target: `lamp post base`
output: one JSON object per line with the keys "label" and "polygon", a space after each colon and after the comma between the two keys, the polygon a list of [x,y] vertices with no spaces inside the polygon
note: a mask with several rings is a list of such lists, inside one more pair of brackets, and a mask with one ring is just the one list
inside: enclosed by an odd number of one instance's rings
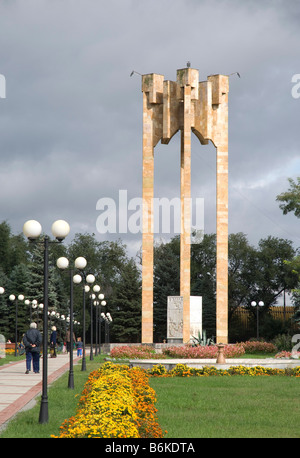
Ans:
{"label": "lamp post base", "polygon": [[74,375],[73,371],[70,370],[69,372],[68,387],[70,389],[74,389]]}
{"label": "lamp post base", "polygon": [[48,400],[46,399],[42,399],[41,402],[39,418],[39,423],[48,423],[49,416],[48,415]]}

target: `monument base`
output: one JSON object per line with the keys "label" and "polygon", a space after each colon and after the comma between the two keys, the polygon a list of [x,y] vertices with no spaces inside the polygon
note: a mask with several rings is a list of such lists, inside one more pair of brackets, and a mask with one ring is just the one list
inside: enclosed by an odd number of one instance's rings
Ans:
{"label": "monument base", "polygon": [[168,338],[167,341],[167,343],[176,344],[182,344],[183,342],[183,338]]}

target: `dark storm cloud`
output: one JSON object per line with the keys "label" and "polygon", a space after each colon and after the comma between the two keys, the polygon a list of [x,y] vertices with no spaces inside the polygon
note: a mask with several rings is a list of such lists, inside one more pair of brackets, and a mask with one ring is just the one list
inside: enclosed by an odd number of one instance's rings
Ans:
{"label": "dark storm cloud", "polygon": [[[119,189],[127,189],[129,198],[140,196],[142,181],[142,97],[140,75],[129,76],[132,69],[142,73],[162,73],[167,79],[176,80],[176,69],[185,67],[187,60],[199,71],[200,79],[205,80],[209,74],[239,72],[242,78],[230,77],[229,110],[229,220],[231,232],[244,231],[253,243],[268,235],[289,238],[298,246],[298,219],[283,215],[274,199],[288,187],[287,176],[296,177],[300,174],[298,125],[300,102],[291,96],[293,74],[299,73],[299,29],[297,25],[300,9],[297,1],[218,1],[162,0],[76,1],[17,1],[1,3],[0,20],[1,39],[0,56],[0,73],[5,75],[7,84],[7,99],[0,99],[0,218],[8,220],[15,232],[20,232],[25,219],[36,218],[48,231],[54,219],[63,218],[68,220],[74,233],[80,231],[96,232],[96,202],[103,197],[112,197],[118,202]],[[192,154],[192,196],[205,198],[205,232],[215,232],[215,149],[211,146],[201,146],[197,139],[193,139]],[[179,137],[175,136],[168,146],[158,145],[155,152],[155,195],[161,197],[179,196]],[[141,235],[123,237],[134,250],[141,242]],[[98,234],[100,241],[105,236]]]}

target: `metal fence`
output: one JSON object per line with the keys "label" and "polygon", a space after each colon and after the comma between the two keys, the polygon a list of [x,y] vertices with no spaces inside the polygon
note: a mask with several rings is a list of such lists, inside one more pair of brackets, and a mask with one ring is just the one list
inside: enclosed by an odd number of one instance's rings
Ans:
{"label": "metal fence", "polygon": [[[271,316],[275,319],[281,321],[290,321],[291,317],[295,314],[295,307],[291,306],[271,306],[268,311]],[[253,315],[249,309],[245,307],[239,307],[234,311],[234,316],[238,319],[240,323],[245,329],[249,329],[250,325],[253,320]]]}

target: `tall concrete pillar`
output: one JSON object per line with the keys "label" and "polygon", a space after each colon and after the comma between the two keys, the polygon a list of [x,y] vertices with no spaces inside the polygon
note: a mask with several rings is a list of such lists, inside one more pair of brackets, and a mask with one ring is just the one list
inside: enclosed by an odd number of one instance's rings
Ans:
{"label": "tall concrete pillar", "polygon": [[153,213],[154,181],[154,148],[161,137],[162,131],[158,121],[159,114],[162,110],[161,101],[162,103],[163,76],[152,74],[144,76],[142,81],[143,99],[143,200],[143,225],[142,248],[142,343],[153,343],[153,245],[154,237],[153,232],[154,228]]}
{"label": "tall concrete pillar", "polygon": [[159,141],[167,145],[176,132],[181,131],[181,148],[180,171],[181,182],[180,293],[183,298],[183,342],[190,341],[190,294],[191,216],[191,132],[195,134],[203,146],[212,141],[217,150],[217,210],[217,273],[216,288],[217,342],[228,343],[228,174],[228,96],[229,88],[227,75],[210,75],[206,81],[198,82],[198,70],[190,68],[177,70],[177,81],[164,81],[163,75],[151,74],[142,76],[143,106],[143,198],[142,297],[142,343],[153,343],[153,208],[154,186],[154,148]]}
{"label": "tall concrete pillar", "polygon": [[207,78],[212,84],[212,106],[218,108],[213,110],[212,115],[213,130],[212,135],[213,142],[216,147],[216,233],[217,238],[216,271],[216,339],[217,343],[228,343],[228,94],[229,90],[228,83],[228,76],[220,75],[214,75]]}
{"label": "tall concrete pillar", "polygon": [[183,89],[183,106],[184,112],[183,127],[181,131],[181,166],[180,170],[181,184],[181,223],[180,246],[180,294],[183,298],[183,342],[189,342],[190,338],[190,263],[191,249],[190,245],[191,231],[191,163],[191,87],[186,85]]}

